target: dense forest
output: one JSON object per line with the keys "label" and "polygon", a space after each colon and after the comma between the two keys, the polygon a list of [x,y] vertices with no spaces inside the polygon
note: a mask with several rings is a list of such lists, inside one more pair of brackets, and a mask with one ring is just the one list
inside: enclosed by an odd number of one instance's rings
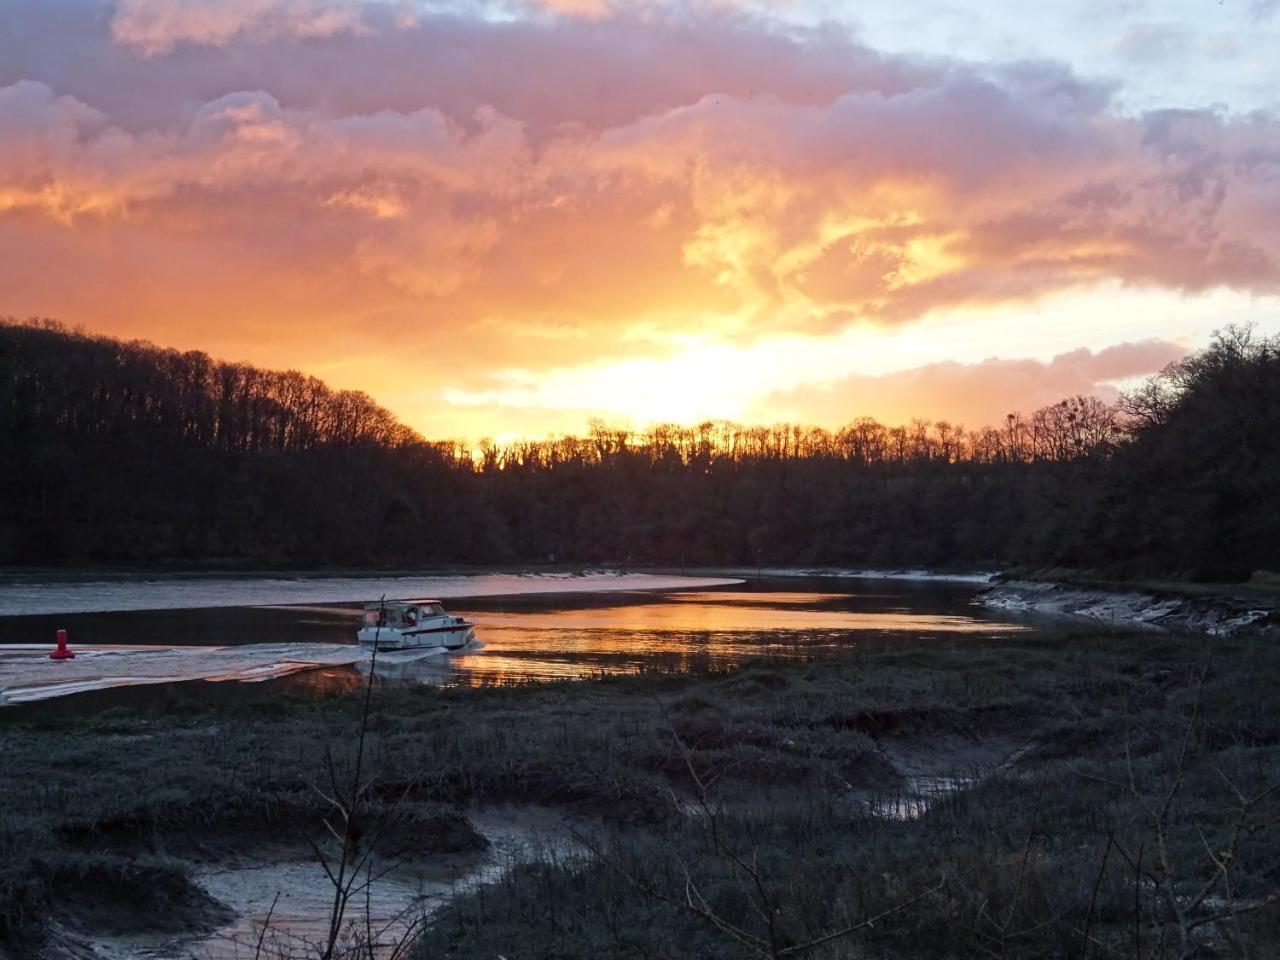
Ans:
{"label": "dense forest", "polygon": [[479,447],[426,441],[360,392],[332,390],[314,377],[215,361],[206,355],[87,335],[48,321],[0,321],[0,563],[15,565],[323,566],[542,563],[960,566],[1016,564],[1088,569],[1105,575],[1233,579],[1280,568],[1280,341],[1230,327],[1205,350],[1171,367],[1114,406],[1080,396],[976,431],[943,421],[888,427],[864,417],[835,432],[800,426],[659,425],[638,433],[595,423],[587,436]]}

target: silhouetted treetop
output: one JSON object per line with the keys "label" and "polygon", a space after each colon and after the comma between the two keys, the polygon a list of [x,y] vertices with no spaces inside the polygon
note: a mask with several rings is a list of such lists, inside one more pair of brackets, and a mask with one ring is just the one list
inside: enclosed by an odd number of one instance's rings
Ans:
{"label": "silhouetted treetop", "polygon": [[1076,397],[978,429],[943,420],[888,426],[863,416],[834,431],[800,425],[660,424],[636,431],[595,421],[585,436],[479,444],[427,441],[361,392],[333,390],[314,377],[212,360],[207,355],[83,334],[47,321],[0,323],[0,563],[387,564],[542,562],[695,564],[1068,565],[1110,575],[1248,576],[1255,569],[1276,569],[1280,526],[1280,349],[1245,326],[1227,328],[1207,349],[1171,366],[1113,406],[1092,397]]}
{"label": "silhouetted treetop", "polygon": [[0,416],[9,431],[76,436],[144,436],[214,449],[294,451],[327,446],[399,446],[423,439],[361,391],[334,391],[318,379],[295,371],[266,371],[251,366],[215,361],[202,352],[163,349],[141,341],[125,342],[70,330],[53,321],[8,322],[0,322]]}

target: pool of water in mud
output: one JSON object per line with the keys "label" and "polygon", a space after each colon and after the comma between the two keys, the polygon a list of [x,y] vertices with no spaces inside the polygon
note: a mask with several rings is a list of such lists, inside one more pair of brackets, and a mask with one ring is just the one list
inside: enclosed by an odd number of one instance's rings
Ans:
{"label": "pool of water in mud", "polygon": [[[258,958],[322,956],[334,904],[334,884],[312,852],[299,849],[250,852],[229,861],[191,864],[192,881],[233,915],[213,930],[74,938],[92,955],[108,960],[246,960]],[[355,885],[340,931],[339,950],[366,957],[394,957],[449,899],[483,884],[494,882],[510,867],[538,860],[565,859],[581,855],[557,812],[536,807],[491,809],[470,812],[469,819],[491,844],[483,853],[428,857],[390,862],[375,859]]]}

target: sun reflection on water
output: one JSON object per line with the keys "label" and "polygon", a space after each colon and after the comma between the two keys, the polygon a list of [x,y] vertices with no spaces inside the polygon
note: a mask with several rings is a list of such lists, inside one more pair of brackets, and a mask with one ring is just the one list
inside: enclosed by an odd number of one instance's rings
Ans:
{"label": "sun reflection on water", "polygon": [[[655,670],[678,672],[729,666],[754,658],[803,660],[835,655],[871,638],[992,636],[1026,631],[1028,626],[957,611],[955,602],[929,604],[903,595],[867,593],[714,591],[669,594],[659,598],[622,596],[577,607],[456,611],[477,623],[478,646],[449,656],[400,654],[381,659],[376,668],[379,679],[393,683],[491,685],[587,677]],[[367,662],[352,670],[367,676]]]}

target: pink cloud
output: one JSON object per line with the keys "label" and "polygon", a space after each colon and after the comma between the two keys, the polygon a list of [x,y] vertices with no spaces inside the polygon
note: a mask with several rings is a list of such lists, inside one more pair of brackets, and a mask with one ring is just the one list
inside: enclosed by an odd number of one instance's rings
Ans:
{"label": "pink cloud", "polygon": [[854,376],[824,386],[807,386],[771,396],[759,405],[762,418],[837,426],[868,415],[890,425],[905,422],[909,417],[943,420],[973,428],[999,423],[1008,412],[1028,413],[1072,395],[1096,396],[1109,402],[1118,399],[1120,391],[1111,381],[1149,375],[1186,355],[1186,348],[1160,339],[1120,344],[1094,352],[1085,348],[1063,353],[1046,362],[1029,359],[989,359],[976,364],[938,363],[880,376]]}
{"label": "pink cloud", "polygon": [[[695,102],[711,92],[744,98],[767,92],[793,103],[825,103],[852,89],[901,91],[941,72],[937,67],[879,54],[839,30],[773,30],[760,21],[719,4],[700,4],[687,16],[668,16],[646,5],[620,5],[614,16],[599,20],[560,17],[486,18],[456,10],[418,9],[409,22],[397,3],[326,1],[316,8],[358,12],[361,29],[300,41],[286,30],[230,33],[222,50],[207,44],[180,43],[165,56],[138,57],[103,28],[116,14],[111,0],[13,0],[0,6],[0,86],[31,78],[90,103],[129,129],[166,127],[181,119],[193,105],[236,90],[265,90],[291,108],[343,115],[435,108],[461,122],[485,105],[521,121],[539,135],[563,126],[597,131]],[[243,0],[227,0],[228,23],[245,23]],[[251,0],[268,11],[297,0]],[[158,10],[183,8],[152,0]]]}
{"label": "pink cloud", "polygon": [[1025,300],[1104,279],[1194,291],[1220,285],[1271,293],[1279,281],[1273,218],[1280,196],[1268,160],[1280,128],[1268,118],[1230,119],[1207,113],[1161,114],[1135,120],[1108,114],[1105,94],[1053,68],[989,75],[960,71],[921,80],[903,92],[857,89],[828,103],[791,103],[771,93],[746,98],[715,95],[600,131],[567,127],[536,137],[527,122],[487,107],[457,120],[435,108],[350,115],[285,106],[267,91],[218,96],[169,125],[130,132],[87,104],[27,80],[5,89],[0,122],[20,151],[0,176],[8,207],[63,217],[80,212],[154,222],[158,241],[177,206],[222,211],[216,222],[235,230],[234,212],[245,203],[243,225],[257,236],[294,224],[303,211],[362,274],[424,296],[463,295],[482,272],[493,300],[477,289],[458,311],[480,315],[503,303],[506,290],[533,312],[553,310],[567,323],[615,323],[618,310],[594,301],[565,309],[565,283],[597,273],[599,244],[560,245],[557,236],[612,237],[643,249],[652,241],[652,260],[615,262],[615,277],[649,267],[645,287],[680,291],[681,302],[757,308],[756,326],[796,323],[830,328],[852,317],[898,323],[942,307]]}
{"label": "pink cloud", "polygon": [[611,16],[616,12],[615,5],[609,0],[531,0],[530,7],[558,14],[589,19],[599,19]]}
{"label": "pink cloud", "polygon": [[362,21],[359,6],[343,0],[119,0],[111,21],[111,35],[115,41],[130,47],[147,57],[167,54],[180,44],[223,46],[235,40],[263,41],[281,39],[290,40],[324,38],[346,33],[358,34],[368,31]]}

